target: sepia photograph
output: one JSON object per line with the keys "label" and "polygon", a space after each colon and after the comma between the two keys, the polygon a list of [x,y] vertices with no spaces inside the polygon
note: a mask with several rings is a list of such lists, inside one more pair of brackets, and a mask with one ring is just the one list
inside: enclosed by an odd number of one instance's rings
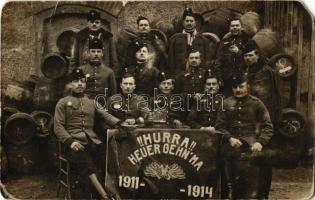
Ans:
{"label": "sepia photograph", "polygon": [[135,1],[124,0],[120,1],[7,1],[1,8],[1,160],[0,192],[3,199],[104,199],[108,200],[137,199],[307,199],[314,199],[314,163],[315,159],[314,118],[315,31],[314,15],[303,1],[263,0],[234,1],[230,0],[180,1],[151,0]]}

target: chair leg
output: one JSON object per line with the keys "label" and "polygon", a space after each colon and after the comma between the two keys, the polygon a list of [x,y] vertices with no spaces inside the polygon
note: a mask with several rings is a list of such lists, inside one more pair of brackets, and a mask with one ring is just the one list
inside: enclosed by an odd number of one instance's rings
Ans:
{"label": "chair leg", "polygon": [[68,198],[71,199],[71,186],[70,171],[70,165],[71,164],[67,163],[67,173],[68,171],[67,178],[67,187],[68,185],[67,190]]}

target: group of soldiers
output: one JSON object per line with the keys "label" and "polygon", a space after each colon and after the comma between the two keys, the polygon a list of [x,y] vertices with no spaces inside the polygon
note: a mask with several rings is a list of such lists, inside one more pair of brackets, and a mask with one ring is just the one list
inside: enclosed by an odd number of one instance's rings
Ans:
{"label": "group of soldiers", "polygon": [[[124,134],[125,128],[138,124],[146,125],[155,113],[165,113],[157,120],[178,129],[187,125],[194,129],[202,129],[207,130],[212,134],[222,134],[224,140],[222,148],[222,157],[225,163],[228,193],[227,198],[236,198],[233,188],[238,176],[238,164],[241,152],[250,152],[257,153],[262,152],[273,134],[273,127],[279,107],[279,98],[275,75],[273,71],[260,51],[255,41],[251,40],[242,29],[242,23],[239,18],[230,19],[230,30],[222,39],[217,48],[213,48],[208,38],[198,32],[196,28],[197,21],[201,17],[188,8],[184,11],[182,20],[183,32],[172,35],[167,46],[151,29],[148,18],[140,16],[137,21],[139,35],[129,43],[125,53],[126,58],[124,63],[119,67],[111,33],[101,28],[101,16],[97,11],[91,10],[87,16],[88,26],[77,34],[79,46],[76,50],[77,59],[76,66],[68,78],[68,85],[71,91],[67,96],[59,100],[55,108],[54,125],[54,131],[63,146],[65,154],[70,162],[81,163],[85,173],[102,198],[106,199],[111,198],[109,194],[115,194],[113,198],[120,199],[119,195],[114,186],[108,183],[106,189],[101,185],[97,174],[100,163],[101,169],[105,169],[104,164],[111,161],[105,161],[105,147],[95,128],[96,123],[103,122],[100,129],[117,128]],[[268,198],[271,178],[271,169],[263,172],[265,179],[269,179],[262,190],[252,198]]]}

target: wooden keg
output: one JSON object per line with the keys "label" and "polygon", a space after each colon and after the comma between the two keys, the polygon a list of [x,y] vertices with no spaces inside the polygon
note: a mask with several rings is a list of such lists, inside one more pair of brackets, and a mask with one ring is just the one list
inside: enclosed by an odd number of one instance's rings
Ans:
{"label": "wooden keg", "polygon": [[68,73],[69,63],[68,59],[66,57],[59,53],[48,53],[43,59],[41,66],[41,70],[45,77],[52,79],[57,79],[62,77]]}
{"label": "wooden keg", "polygon": [[4,107],[1,112],[1,121],[2,127],[3,127],[7,119],[12,115],[19,112],[20,111],[16,108],[12,107]]}
{"label": "wooden keg", "polygon": [[252,39],[256,42],[263,54],[269,58],[278,53],[280,53],[282,52],[282,48],[280,42],[276,33],[269,29],[262,29],[256,33],[253,37]]}
{"label": "wooden keg", "polygon": [[37,135],[39,137],[48,137],[49,135],[49,124],[52,118],[53,118],[51,114],[47,112],[43,111],[36,110],[31,113],[31,115],[34,119],[36,123],[38,128]]}
{"label": "wooden keg", "polygon": [[279,117],[278,128],[279,133],[280,133],[286,137],[290,138],[294,138],[302,134],[305,124],[305,119],[301,113],[300,113],[296,110],[292,108],[286,108],[282,110]]}
{"label": "wooden keg", "polygon": [[249,11],[251,12],[246,12],[246,13],[242,15],[240,19],[242,23],[242,26],[245,32],[251,37],[253,36],[260,30],[261,26],[260,17],[258,13]]}
{"label": "wooden keg", "polygon": [[26,113],[15,113],[9,117],[5,123],[4,130],[5,138],[10,144],[17,145],[21,145],[29,143],[34,137],[36,135],[37,127],[36,123],[32,116]]}
{"label": "wooden keg", "polygon": [[279,53],[281,54],[277,54],[271,57],[269,61],[270,66],[272,66],[276,73],[281,77],[285,78],[289,78],[293,76],[296,72],[297,71],[297,67],[292,56],[289,55],[284,53]]}

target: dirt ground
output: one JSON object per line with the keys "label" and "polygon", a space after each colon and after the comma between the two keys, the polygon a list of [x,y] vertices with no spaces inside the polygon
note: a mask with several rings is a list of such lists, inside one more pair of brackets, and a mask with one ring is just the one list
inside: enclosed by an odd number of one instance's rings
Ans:
{"label": "dirt ground", "polygon": [[[273,179],[270,194],[270,199],[310,199],[314,191],[314,186],[313,181],[314,177],[313,173],[315,173],[311,167],[306,168],[302,167],[297,167],[299,168],[291,170],[275,169],[273,172]],[[50,172],[52,173],[42,173],[39,175],[24,176],[16,177],[7,177],[7,181],[3,182],[9,192],[17,198],[26,199],[56,199],[57,183],[57,174]]]}

